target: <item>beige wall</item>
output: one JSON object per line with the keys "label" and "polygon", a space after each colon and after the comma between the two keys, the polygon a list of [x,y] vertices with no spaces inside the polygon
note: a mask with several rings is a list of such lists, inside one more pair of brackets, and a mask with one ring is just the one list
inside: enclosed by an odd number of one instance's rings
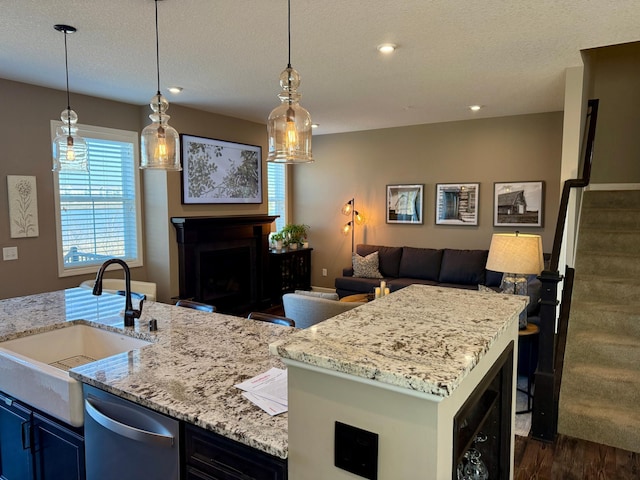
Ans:
{"label": "beige wall", "polygon": [[638,86],[640,82],[640,42],[587,50],[585,53],[590,65],[588,76],[590,98],[600,99],[592,166],[592,183],[640,183],[640,137],[638,133],[640,125],[640,90]]}
{"label": "beige wall", "polygon": [[[66,103],[66,92],[0,79],[3,113],[0,119],[0,142],[3,146],[0,162],[0,247],[18,246],[19,259],[14,261],[0,261],[0,299],[72,287],[93,276],[87,275],[58,278],[56,254],[56,238],[51,151],[50,120],[58,118]],[[145,266],[132,269],[133,279],[158,282],[159,298],[166,300],[177,292],[177,255],[175,232],[170,223],[170,216],[197,215],[226,215],[267,213],[267,204],[187,206],[181,205],[180,174],[144,171],[142,177],[145,250]],[[172,104],[169,112],[172,117],[170,122],[179,132],[263,146],[263,158],[266,154],[266,129],[264,125],[190,109]],[[149,107],[133,105],[80,95],[72,94],[71,102],[82,124],[138,131],[148,123]],[[39,236],[35,238],[10,239],[6,175],[35,175],[37,180]],[[266,189],[266,172],[263,172],[263,183]],[[109,276],[120,276],[121,272],[112,272]]]}
{"label": "beige wall", "polygon": [[[91,276],[85,276],[58,278],[56,251],[56,233],[54,207],[50,120],[59,120],[61,111],[67,106],[65,92],[0,79],[1,104],[3,113],[0,117],[0,143],[3,147],[0,159],[0,247],[17,246],[19,258],[13,261],[0,261],[0,298],[5,298],[66,288],[77,285]],[[10,239],[6,175],[36,175],[38,205],[39,237]],[[80,118],[78,123],[139,131],[139,107],[92,97],[72,94],[71,103]],[[133,277],[144,280],[147,273],[143,267],[136,269]]]}
{"label": "beige wall", "polygon": [[[354,196],[357,209],[368,217],[366,226],[356,226],[356,243],[443,248],[488,249],[492,232],[516,230],[514,228],[493,228],[493,183],[508,181],[545,181],[544,228],[518,228],[519,230],[542,235],[545,252],[551,251],[560,191],[560,176],[563,116],[561,112],[464,121],[314,137],[314,164],[293,167],[294,202],[293,221],[310,225],[310,246],[314,248],[312,256],[312,286],[333,287],[333,281],[350,262],[351,238],[342,235],[339,230],[348,219],[340,211],[342,205]],[[435,183],[458,183],[480,182],[479,226],[450,226],[434,225]],[[425,220],[423,225],[385,224],[385,206],[386,184],[425,183]],[[322,268],[327,268],[327,277],[321,276]]]}
{"label": "beige wall", "polygon": [[[145,226],[147,234],[147,249],[146,262],[149,279],[158,284],[158,300],[168,302],[179,293],[178,272],[178,254],[175,230],[170,221],[170,217],[195,216],[216,216],[262,214],[268,214],[267,193],[267,178],[264,160],[266,158],[267,138],[265,125],[191,109],[172,104],[169,111],[171,115],[170,124],[181,133],[261,146],[263,159],[263,204],[182,205],[181,201],[181,174],[176,172],[144,171],[145,199]],[[142,121],[147,123],[148,108],[142,110]]]}

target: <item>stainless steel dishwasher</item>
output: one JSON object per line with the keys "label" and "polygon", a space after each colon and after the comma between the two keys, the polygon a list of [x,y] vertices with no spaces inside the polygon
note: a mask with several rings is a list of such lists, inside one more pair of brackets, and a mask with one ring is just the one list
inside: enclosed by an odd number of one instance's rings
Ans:
{"label": "stainless steel dishwasher", "polygon": [[85,453],[87,480],[134,480],[147,479],[178,480],[180,475],[180,465],[179,422],[176,420],[88,385],[83,385],[85,417]]}

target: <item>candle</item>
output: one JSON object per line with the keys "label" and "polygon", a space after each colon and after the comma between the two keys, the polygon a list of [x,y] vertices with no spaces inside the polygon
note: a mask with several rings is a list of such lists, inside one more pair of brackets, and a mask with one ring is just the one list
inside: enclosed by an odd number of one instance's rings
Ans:
{"label": "candle", "polygon": [[375,287],[375,297],[376,299],[380,298],[380,294],[381,292],[380,287]]}
{"label": "candle", "polygon": [[385,288],[384,291],[384,295],[388,295],[390,293],[390,289],[389,288]]}
{"label": "candle", "polygon": [[386,282],[385,281],[381,281],[380,286],[380,291],[384,293],[386,285]]}

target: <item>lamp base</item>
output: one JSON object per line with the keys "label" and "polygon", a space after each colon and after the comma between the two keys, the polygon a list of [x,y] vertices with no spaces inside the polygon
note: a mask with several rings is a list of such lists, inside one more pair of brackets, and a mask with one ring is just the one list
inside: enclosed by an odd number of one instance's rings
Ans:
{"label": "lamp base", "polygon": [[[528,285],[526,276],[521,274],[504,273],[501,285],[502,292],[507,294],[524,295],[528,295]],[[519,329],[525,329],[527,326],[527,311],[526,309],[520,314],[519,321]]]}

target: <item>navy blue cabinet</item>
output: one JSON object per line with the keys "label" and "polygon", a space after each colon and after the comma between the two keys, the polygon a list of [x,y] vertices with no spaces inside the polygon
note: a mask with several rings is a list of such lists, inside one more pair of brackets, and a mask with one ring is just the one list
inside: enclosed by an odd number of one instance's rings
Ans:
{"label": "navy blue cabinet", "polygon": [[26,480],[34,478],[33,473],[33,461],[31,445],[31,427],[32,411],[15,402],[10,398],[0,394],[0,480]]}
{"label": "navy blue cabinet", "polygon": [[0,480],[85,480],[84,447],[84,440],[80,432],[64,425],[0,393]]}

